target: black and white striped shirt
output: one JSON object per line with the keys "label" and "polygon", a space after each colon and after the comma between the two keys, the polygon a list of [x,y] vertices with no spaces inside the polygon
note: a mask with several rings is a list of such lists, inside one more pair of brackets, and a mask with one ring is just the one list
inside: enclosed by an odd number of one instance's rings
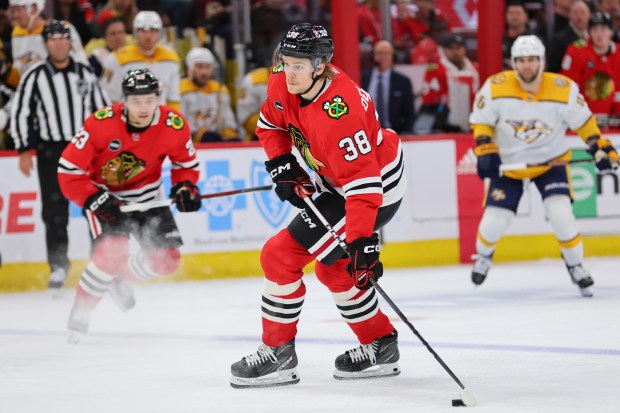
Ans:
{"label": "black and white striped shirt", "polygon": [[[39,62],[31,67],[22,77],[14,97],[11,112],[11,134],[15,142],[16,149],[21,152],[30,149],[36,142],[29,141],[29,137],[35,136],[43,141],[52,142],[70,141],[81,127],[88,116],[96,110],[109,104],[109,100],[98,84],[98,80],[87,66],[72,59],[67,68],[58,70],[47,60]],[[38,132],[34,133],[34,124],[38,125]]]}

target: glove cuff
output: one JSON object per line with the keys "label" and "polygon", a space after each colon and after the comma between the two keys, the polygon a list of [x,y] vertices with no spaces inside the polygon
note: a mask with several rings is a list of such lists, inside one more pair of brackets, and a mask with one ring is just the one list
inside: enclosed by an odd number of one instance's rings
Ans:
{"label": "glove cuff", "polygon": [[297,162],[297,158],[291,153],[285,153],[287,154],[280,155],[276,157],[265,162],[265,166],[268,168],[272,168],[277,165],[282,163],[291,161],[292,162]]}
{"label": "glove cuff", "polygon": [[354,240],[350,243],[349,244],[349,248],[352,249],[358,248],[361,246],[369,244],[378,244],[379,238],[377,233],[373,233],[370,237],[360,237]]}

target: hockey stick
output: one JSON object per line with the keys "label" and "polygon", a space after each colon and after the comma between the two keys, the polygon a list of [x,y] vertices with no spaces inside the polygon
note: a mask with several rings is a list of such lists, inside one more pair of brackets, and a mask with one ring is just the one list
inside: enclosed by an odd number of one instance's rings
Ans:
{"label": "hockey stick", "polygon": [[[476,400],[452,371],[430,345],[421,335],[391,299],[373,278],[368,278],[373,286],[401,319],[411,330],[451,377],[463,390],[460,394],[462,404],[460,404],[458,399],[452,401],[453,406],[465,405],[469,407],[477,405]],[[303,198],[305,202],[318,218],[331,235],[350,258],[350,252],[348,246],[333,228],[316,206],[309,196],[299,191],[298,195]]]}
{"label": "hockey stick", "polygon": [[[148,202],[123,205],[120,208],[121,212],[128,212],[145,211],[154,208],[168,206],[174,204],[174,199],[166,199],[162,200],[152,201]],[[205,199],[220,197],[237,195],[252,192],[270,190],[274,187],[271,185],[266,185],[264,186],[254,187],[220,192],[201,195],[200,198]]]}
{"label": "hockey stick", "polygon": [[506,171],[522,170],[533,167],[556,166],[563,166],[573,164],[595,163],[595,159],[579,159],[577,160],[564,160],[552,161],[540,163],[523,163],[501,164],[500,167],[500,174]]}

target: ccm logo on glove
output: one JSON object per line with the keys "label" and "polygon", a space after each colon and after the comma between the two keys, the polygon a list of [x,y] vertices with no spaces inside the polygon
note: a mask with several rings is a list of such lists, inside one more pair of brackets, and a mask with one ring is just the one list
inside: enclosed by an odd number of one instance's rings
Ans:
{"label": "ccm logo on glove", "polygon": [[290,171],[291,169],[291,167],[290,163],[286,163],[285,165],[279,165],[277,168],[270,171],[270,174],[272,178],[275,178],[280,174],[286,171]]}
{"label": "ccm logo on glove", "polygon": [[108,192],[103,192],[97,197],[93,200],[91,202],[88,208],[89,209],[94,212],[94,211],[98,210],[101,206],[103,204],[108,200],[110,196]]}

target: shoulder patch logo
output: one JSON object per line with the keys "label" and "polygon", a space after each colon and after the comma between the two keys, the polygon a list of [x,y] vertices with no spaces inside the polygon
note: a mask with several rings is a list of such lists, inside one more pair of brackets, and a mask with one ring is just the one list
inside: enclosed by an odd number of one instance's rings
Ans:
{"label": "shoulder patch logo", "polygon": [[275,108],[278,109],[278,110],[283,112],[284,110],[282,103],[278,101],[275,101],[274,104]]}
{"label": "shoulder patch logo", "polygon": [[108,149],[111,151],[118,151],[121,147],[122,145],[120,140],[118,139],[113,139],[108,145]]}
{"label": "shoulder patch logo", "polygon": [[583,48],[587,46],[587,41],[583,39],[579,39],[574,42],[573,41],[573,45],[577,48]]}
{"label": "shoulder patch logo", "polygon": [[564,78],[561,77],[557,77],[555,82],[556,86],[561,87],[559,88],[564,88],[569,86],[569,82]]}
{"label": "shoulder patch logo", "polygon": [[168,126],[171,127],[176,130],[181,130],[184,126],[184,122],[183,118],[179,115],[173,112],[169,112],[165,123],[167,127]]}
{"label": "shoulder patch logo", "polygon": [[97,120],[103,120],[114,117],[114,113],[111,106],[107,106],[95,112],[94,117]]}
{"label": "shoulder patch logo", "polygon": [[140,173],[145,170],[145,161],[138,158],[132,153],[128,152],[121,152],[119,155],[109,160],[100,167],[100,178],[105,180],[107,186],[117,186],[131,179]]}
{"label": "shoulder patch logo", "polygon": [[491,82],[494,84],[501,84],[505,82],[506,80],[506,76],[504,73],[500,73],[492,77]]}
{"label": "shoulder patch logo", "polygon": [[278,73],[283,72],[283,67],[282,63],[280,63],[272,68],[272,73],[274,74]]}
{"label": "shoulder patch logo", "polygon": [[334,96],[333,100],[324,102],[323,106],[323,110],[327,113],[328,117],[332,119],[336,119],[336,120],[345,115],[349,112],[349,107],[344,101],[342,97],[338,96]]}

